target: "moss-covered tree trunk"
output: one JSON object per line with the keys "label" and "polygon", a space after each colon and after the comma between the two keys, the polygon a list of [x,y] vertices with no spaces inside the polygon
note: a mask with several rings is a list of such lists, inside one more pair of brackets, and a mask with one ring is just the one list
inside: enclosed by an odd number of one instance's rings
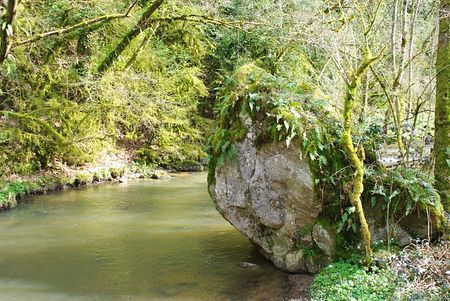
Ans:
{"label": "moss-covered tree trunk", "polygon": [[450,212],[450,42],[450,0],[440,0],[439,15],[440,19],[439,26],[439,37],[436,68],[437,72],[436,102],[435,109],[435,154],[436,158],[435,165],[435,175],[436,187],[440,193],[445,210]]}
{"label": "moss-covered tree trunk", "polygon": [[350,75],[350,81],[347,87],[347,92],[344,101],[344,111],[343,115],[344,119],[344,130],[341,142],[355,170],[355,175],[353,181],[353,188],[350,194],[350,202],[355,207],[361,227],[361,233],[365,248],[366,254],[369,258],[372,254],[371,245],[371,235],[365,216],[362,204],[361,198],[364,188],[363,179],[364,181],[364,158],[365,160],[364,150],[361,145],[357,150],[354,146],[351,133],[352,131],[352,124],[354,104],[357,94],[357,89],[360,84],[361,78],[365,72],[372,64],[377,59],[368,57],[364,61],[354,73]]}

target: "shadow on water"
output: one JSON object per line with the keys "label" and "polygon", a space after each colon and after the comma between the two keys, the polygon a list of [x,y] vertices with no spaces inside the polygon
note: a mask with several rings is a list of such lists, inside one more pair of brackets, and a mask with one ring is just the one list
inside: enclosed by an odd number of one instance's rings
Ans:
{"label": "shadow on water", "polygon": [[[179,175],[168,181],[141,180],[119,185],[105,185],[41,196],[11,212],[0,216],[0,229],[2,236],[0,243],[0,288],[2,301],[31,300],[37,301],[44,300],[91,300],[95,301],[138,300],[281,300],[290,294],[289,275],[274,269],[272,265],[259,255],[251,244],[227,223],[216,212],[205,187],[206,174]],[[241,262],[257,263],[258,267],[244,268],[240,266]]]}

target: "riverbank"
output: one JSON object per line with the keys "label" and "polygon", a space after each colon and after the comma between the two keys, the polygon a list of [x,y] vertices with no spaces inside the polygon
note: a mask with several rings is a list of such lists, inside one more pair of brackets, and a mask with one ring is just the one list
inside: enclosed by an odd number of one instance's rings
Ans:
{"label": "riverbank", "polygon": [[148,178],[155,179],[161,179],[170,178],[169,172],[188,171],[202,171],[201,165],[197,163],[187,162],[174,167],[161,168],[156,166],[150,166],[138,164],[134,162],[125,154],[113,155],[109,154],[104,156],[100,162],[96,164],[89,164],[78,167],[72,167],[62,164],[55,164],[49,168],[32,175],[9,175],[0,180],[0,211],[5,211],[10,210],[17,206],[19,202],[27,196],[44,194],[61,190],[86,186],[96,184],[112,182],[124,182],[130,179]]}

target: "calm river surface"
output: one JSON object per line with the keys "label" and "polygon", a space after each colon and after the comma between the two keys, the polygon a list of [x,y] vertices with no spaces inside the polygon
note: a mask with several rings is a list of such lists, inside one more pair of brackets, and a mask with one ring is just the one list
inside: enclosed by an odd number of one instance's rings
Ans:
{"label": "calm river surface", "polygon": [[[183,174],[168,180],[138,180],[123,184],[106,184],[79,190],[66,191],[38,197],[8,213],[0,215],[0,301],[60,301],[172,300],[176,301],[201,300],[282,300],[290,292],[287,284],[288,275],[276,270],[259,256],[249,242],[226,222],[221,217],[215,210],[206,189],[206,175],[202,173],[193,175]],[[251,262],[259,264],[259,269],[240,268],[239,262]]]}

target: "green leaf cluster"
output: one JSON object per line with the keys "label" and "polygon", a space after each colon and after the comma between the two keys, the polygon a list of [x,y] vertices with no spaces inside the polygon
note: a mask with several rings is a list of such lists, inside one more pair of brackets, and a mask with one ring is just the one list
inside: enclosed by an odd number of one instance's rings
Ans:
{"label": "green leaf cluster", "polygon": [[446,219],[444,215],[444,211],[439,194],[432,184],[432,178],[427,174],[417,169],[400,167],[393,169],[367,170],[366,187],[366,199],[370,199],[373,208],[379,203],[384,211],[389,203],[389,208],[388,217],[392,219],[397,219],[404,215],[408,215],[415,211],[422,210],[420,211],[430,210],[438,227],[442,229],[446,226]]}

